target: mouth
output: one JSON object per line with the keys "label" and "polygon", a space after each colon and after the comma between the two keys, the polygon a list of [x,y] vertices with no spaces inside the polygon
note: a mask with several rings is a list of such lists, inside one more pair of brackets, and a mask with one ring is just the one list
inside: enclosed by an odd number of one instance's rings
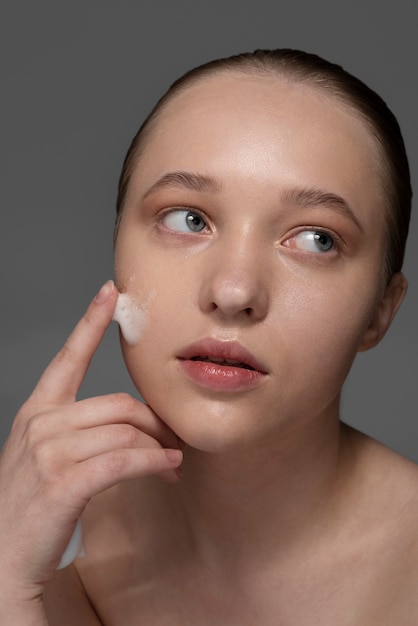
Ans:
{"label": "mouth", "polygon": [[212,338],[208,338],[196,342],[187,347],[179,354],[178,358],[182,360],[186,360],[206,362],[226,367],[235,367],[259,372],[263,374],[267,374],[267,369],[261,361],[245,347],[237,341],[222,341]]}
{"label": "mouth", "polygon": [[267,378],[268,371],[258,358],[253,355],[249,350],[237,342],[233,341],[221,341],[211,338],[193,343],[180,353],[177,358],[181,369],[187,378],[199,386],[216,391],[232,392],[249,390],[257,386]]}
{"label": "mouth", "polygon": [[214,357],[204,356],[195,356],[190,359],[192,361],[208,362],[223,366],[230,366],[249,370],[256,371],[255,368],[248,364],[241,361],[237,361],[232,359],[226,359]]}

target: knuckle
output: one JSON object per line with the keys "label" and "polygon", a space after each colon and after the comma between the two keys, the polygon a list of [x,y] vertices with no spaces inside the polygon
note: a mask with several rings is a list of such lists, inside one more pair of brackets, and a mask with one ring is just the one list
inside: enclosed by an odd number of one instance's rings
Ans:
{"label": "knuckle", "polygon": [[139,438],[139,434],[136,428],[132,426],[128,425],[124,425],[119,428],[119,441],[123,447],[131,448],[136,446],[138,442]]}
{"label": "knuckle", "polygon": [[144,454],[142,461],[144,474],[153,474],[169,469],[167,462],[167,457],[162,451],[160,447],[156,448],[150,448],[146,450],[146,454]]}
{"label": "knuckle", "polygon": [[31,397],[23,403],[15,417],[12,426],[13,430],[18,432],[22,434],[26,432],[31,421],[34,417],[37,417],[37,408]]}
{"label": "knuckle", "polygon": [[144,471],[149,472],[153,470],[160,465],[159,460],[159,455],[157,449],[147,449],[144,453],[141,461]]}
{"label": "knuckle", "polygon": [[103,470],[108,474],[116,477],[124,475],[128,469],[128,461],[127,457],[123,453],[123,451],[118,450],[106,455],[106,459],[104,461],[104,465]]}
{"label": "knuckle", "polygon": [[44,439],[37,442],[32,449],[32,453],[35,465],[39,474],[43,475],[49,478],[55,475],[56,457],[54,450],[53,442],[50,440]]}
{"label": "knuckle", "polygon": [[26,422],[31,416],[33,412],[31,409],[30,398],[23,403],[18,412],[15,419],[15,423],[18,424]]}
{"label": "knuckle", "polygon": [[121,393],[113,394],[110,398],[110,400],[113,404],[115,409],[119,412],[125,416],[130,416],[137,408],[137,402],[129,393]]}
{"label": "knuckle", "polygon": [[25,438],[27,443],[30,447],[34,446],[45,437],[46,433],[46,425],[44,416],[38,414],[38,415],[33,416],[27,421],[25,431]]}

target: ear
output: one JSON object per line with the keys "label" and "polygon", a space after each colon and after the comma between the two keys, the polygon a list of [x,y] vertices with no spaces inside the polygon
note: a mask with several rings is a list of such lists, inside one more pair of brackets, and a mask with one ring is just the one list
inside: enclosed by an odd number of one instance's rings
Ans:
{"label": "ear", "polygon": [[376,346],[384,336],[389,328],[406,294],[408,285],[407,281],[404,275],[400,272],[395,274],[392,278],[376,308],[373,318],[363,337],[359,347],[359,352],[366,351]]}

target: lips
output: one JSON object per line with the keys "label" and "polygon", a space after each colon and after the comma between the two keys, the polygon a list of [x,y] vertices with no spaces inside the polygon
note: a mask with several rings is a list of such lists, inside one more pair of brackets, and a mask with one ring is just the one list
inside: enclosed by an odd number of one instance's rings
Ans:
{"label": "lips", "polygon": [[188,378],[198,385],[217,391],[238,391],[252,388],[262,382],[267,377],[267,368],[248,350],[237,342],[221,341],[209,338],[192,344],[179,354],[178,361],[181,368]]}
{"label": "lips", "polygon": [[254,370],[253,367],[241,361],[236,361],[231,359],[227,359],[219,358],[212,356],[213,357],[205,356],[197,356],[190,359],[194,361],[210,362],[215,363],[219,365],[229,366],[233,366],[242,368],[247,369]]}

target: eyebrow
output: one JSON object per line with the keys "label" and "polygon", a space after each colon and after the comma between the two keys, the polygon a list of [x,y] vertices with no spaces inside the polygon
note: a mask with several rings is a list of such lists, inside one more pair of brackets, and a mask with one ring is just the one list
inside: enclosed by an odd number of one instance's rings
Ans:
{"label": "eyebrow", "polygon": [[160,178],[147,190],[143,196],[143,200],[156,191],[165,188],[172,188],[187,189],[198,192],[213,192],[218,193],[221,189],[221,185],[220,181],[214,178],[204,175],[182,171],[176,171],[165,174]]}
{"label": "eyebrow", "polygon": [[[342,197],[324,190],[315,188],[297,188],[288,189],[284,194],[284,200],[298,206],[312,207],[327,206],[331,207],[339,213],[348,218],[362,231],[361,225],[349,203]],[[222,186],[220,180],[209,176],[185,171],[175,171],[166,174],[159,178],[143,195],[143,200],[153,193],[161,189],[168,188],[189,189],[190,191],[220,193]]]}
{"label": "eyebrow", "polygon": [[342,215],[351,219],[360,230],[363,230],[361,225],[353,210],[347,201],[342,197],[336,194],[330,193],[322,189],[310,188],[293,188],[286,191],[284,195],[284,199],[299,206],[312,207],[316,207],[324,205],[332,208]]}

